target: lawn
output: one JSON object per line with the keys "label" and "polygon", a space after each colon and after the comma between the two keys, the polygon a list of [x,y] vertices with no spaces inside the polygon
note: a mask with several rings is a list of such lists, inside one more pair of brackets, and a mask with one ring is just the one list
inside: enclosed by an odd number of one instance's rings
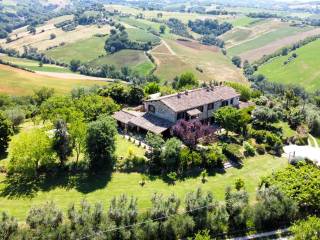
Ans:
{"label": "lawn", "polygon": [[78,41],[74,43],[67,44],[64,46],[53,49],[45,52],[48,56],[52,58],[61,62],[68,63],[73,59],[78,60],[82,62],[88,62],[97,58],[102,55],[106,54],[106,53],[104,49],[105,41],[107,37],[91,37],[91,38],[83,40]]}
{"label": "lawn", "polygon": [[126,66],[137,72],[142,75],[146,75],[147,74],[152,70],[154,66],[153,64],[145,54],[143,51],[135,50],[122,50],[112,54],[110,54],[100,58],[94,60],[90,62],[90,65],[95,66],[101,66],[105,64],[110,65],[114,65],[116,68],[121,69],[121,68]]}
{"label": "lawn", "polygon": [[274,126],[279,128],[280,127],[281,127],[283,132],[283,137],[286,138],[284,139],[289,138],[296,135],[297,133],[296,131],[291,128],[287,122],[281,122],[274,124]]}
{"label": "lawn", "polygon": [[28,95],[33,94],[34,90],[38,89],[42,87],[54,88],[57,94],[62,94],[69,93],[72,89],[78,86],[87,86],[100,85],[104,85],[107,83],[100,81],[88,80],[66,79],[59,78],[53,77],[48,77],[44,76],[18,69],[3,65],[0,65],[0,93],[5,93],[11,95]]}
{"label": "lawn", "polygon": [[139,147],[126,139],[124,139],[121,135],[117,135],[116,140],[116,153],[115,153],[117,157],[124,157],[124,158],[129,156],[129,153],[130,151],[136,155],[141,157],[145,155],[145,149],[144,149],[141,147]]}
{"label": "lawn", "polygon": [[320,88],[320,73],[319,69],[320,59],[319,51],[320,45],[320,39],[304,46],[300,48],[295,51],[298,57],[294,59],[289,63],[285,65],[284,62],[288,60],[289,56],[282,56],[274,59],[261,66],[258,71],[258,73],[265,75],[269,81],[284,84],[294,84],[303,87],[310,92],[314,92],[315,90]]}
{"label": "lawn", "polygon": [[109,180],[106,175],[95,176],[71,187],[65,183],[74,180],[73,176],[69,176],[69,179],[54,179],[53,182],[47,183],[30,197],[13,197],[9,198],[3,195],[3,188],[5,190],[4,175],[0,175],[0,187],[2,194],[0,197],[0,211],[5,210],[16,217],[20,220],[24,220],[30,207],[34,205],[38,205],[47,201],[54,201],[58,206],[64,210],[73,203],[79,203],[83,198],[92,203],[102,202],[106,210],[112,197],[124,194],[136,196],[138,200],[139,211],[144,211],[151,205],[150,200],[153,193],[157,192],[166,195],[173,193],[180,197],[183,200],[186,193],[200,187],[206,191],[212,191],[218,200],[223,200],[226,187],[234,184],[236,178],[242,178],[245,182],[245,186],[249,193],[251,201],[254,201],[256,189],[261,177],[270,174],[275,170],[285,167],[287,164],[287,160],[283,158],[277,158],[267,155],[246,159],[244,162],[244,166],[240,169],[233,168],[228,170],[224,173],[208,177],[208,182],[204,184],[201,183],[200,178],[191,178],[183,181],[179,181],[174,185],[170,185],[158,178],[148,180],[144,187],[139,186],[141,175],[137,173],[113,173]]}
{"label": "lawn", "polygon": [[0,55],[0,59],[17,65],[24,68],[34,71],[52,72],[63,73],[70,73],[71,71],[67,68],[62,67],[55,65],[47,64],[43,64],[43,66],[41,67],[39,66],[39,62],[37,61],[21,58],[10,57],[6,55]]}

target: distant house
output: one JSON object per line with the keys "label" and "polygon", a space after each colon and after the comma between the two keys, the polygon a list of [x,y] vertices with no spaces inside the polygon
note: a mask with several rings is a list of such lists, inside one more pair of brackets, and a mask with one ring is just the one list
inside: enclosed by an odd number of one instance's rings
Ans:
{"label": "distant house", "polygon": [[126,129],[131,128],[135,128],[138,130],[150,131],[157,134],[165,134],[175,123],[181,119],[189,120],[198,119],[204,122],[209,122],[212,118],[212,113],[221,107],[226,106],[230,106],[239,107],[240,102],[239,100],[240,96],[233,88],[225,86],[214,86],[187,91],[165,96],[153,98],[149,100],[144,101],[143,106],[140,107],[133,110],[124,109],[114,114],[114,118],[118,121],[118,124]]}

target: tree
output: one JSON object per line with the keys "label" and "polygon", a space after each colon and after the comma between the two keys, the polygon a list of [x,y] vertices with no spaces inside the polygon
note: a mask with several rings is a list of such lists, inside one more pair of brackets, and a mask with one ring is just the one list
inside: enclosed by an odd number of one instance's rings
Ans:
{"label": "tree", "polygon": [[160,28],[160,34],[164,34],[166,29],[166,26],[165,25],[161,25]]}
{"label": "tree", "polygon": [[11,238],[18,230],[18,223],[15,218],[9,216],[7,213],[3,212],[2,211],[0,218],[0,239],[6,240],[13,239]]}
{"label": "tree", "polygon": [[75,59],[71,60],[70,65],[70,70],[73,72],[77,72],[81,64],[80,60],[73,60]]}
{"label": "tree", "polygon": [[215,122],[225,129],[226,130],[226,134],[228,137],[228,132],[231,131],[236,132],[239,128],[239,121],[241,117],[239,112],[236,108],[228,106],[227,107],[223,107],[214,112],[213,115]]}
{"label": "tree", "polygon": [[231,60],[233,64],[239,68],[241,67],[241,58],[239,56],[235,56],[231,58],[233,59]]}
{"label": "tree", "polygon": [[144,88],[145,93],[148,94],[154,94],[160,92],[160,87],[157,83],[153,82],[151,82],[147,84]]}
{"label": "tree", "polygon": [[116,124],[113,118],[109,116],[102,115],[95,121],[90,123],[88,127],[88,131],[86,139],[86,150],[88,157],[89,162],[90,160],[90,168],[95,169],[93,170],[98,170],[102,167],[112,167],[114,162],[115,142],[115,138],[117,133]]}
{"label": "tree", "polygon": [[35,102],[37,106],[39,106],[45,101],[54,95],[54,90],[53,88],[49,88],[43,87],[38,90],[34,91],[33,99]]}
{"label": "tree", "polygon": [[273,229],[276,227],[280,227],[282,223],[288,223],[294,220],[298,209],[296,203],[292,200],[283,194],[277,187],[272,186],[268,188],[263,187],[259,190],[257,194],[257,203],[254,210],[254,216],[255,226],[259,228]]}
{"label": "tree", "polygon": [[314,216],[310,216],[307,220],[302,220],[295,223],[290,229],[294,236],[293,239],[296,240],[306,240],[304,239],[315,240],[320,239],[320,218]]}
{"label": "tree", "polygon": [[215,131],[212,127],[201,123],[201,122],[197,120],[193,121],[188,121],[181,119],[183,120],[179,120],[173,127],[172,130],[174,135],[181,139],[185,144],[194,149],[199,140],[200,139],[204,137],[209,137],[213,135]]}
{"label": "tree", "polygon": [[56,34],[52,33],[51,35],[50,33],[50,39],[52,40],[56,38]]}
{"label": "tree", "polygon": [[55,131],[53,141],[53,148],[56,152],[60,160],[60,164],[62,167],[72,153],[73,148],[73,144],[71,136],[68,132],[66,122],[63,120],[58,120],[55,124]]}
{"label": "tree", "polygon": [[150,132],[148,132],[146,136],[146,143],[151,147],[151,151],[148,152],[147,155],[150,160],[150,163],[151,171],[155,172],[159,172],[160,168],[159,167],[161,164],[161,156],[162,148],[165,143],[161,135],[157,135]]}
{"label": "tree", "polygon": [[1,111],[0,114],[0,153],[1,155],[5,153],[8,147],[9,142],[10,138],[11,133],[12,135],[12,130],[10,122]]}
{"label": "tree", "polygon": [[278,122],[281,116],[280,108],[279,110],[270,108],[265,106],[259,106],[255,108],[255,109],[252,113],[252,118],[255,124],[261,124],[259,125],[265,126],[271,123],[274,123]]}
{"label": "tree", "polygon": [[179,158],[180,152],[182,148],[182,142],[176,138],[171,138],[167,140],[164,146],[164,148],[161,154],[162,161],[167,170],[172,170],[176,168],[179,164]]}
{"label": "tree", "polygon": [[36,28],[33,26],[29,25],[27,28],[27,30],[29,33],[34,35],[36,32]]}
{"label": "tree", "polygon": [[79,118],[72,121],[69,129],[71,136],[73,140],[76,153],[76,162],[78,162],[80,155],[85,147],[86,138],[87,132],[87,125],[84,121],[83,119]]}
{"label": "tree", "polygon": [[18,108],[12,108],[14,109],[9,109],[5,111],[5,113],[7,117],[10,121],[12,125],[13,131],[17,132],[17,127],[21,124],[22,124],[25,118],[25,114],[22,109]]}
{"label": "tree", "polygon": [[97,119],[100,114],[105,114],[110,115],[112,114],[119,109],[119,106],[109,97],[103,97],[98,95],[92,94],[83,96],[79,99],[75,100],[75,103],[76,109],[82,113],[86,121],[93,121]]}
{"label": "tree", "polygon": [[137,105],[141,104],[144,97],[144,93],[143,89],[137,86],[134,86],[130,88],[128,96],[128,103],[131,105]]}
{"label": "tree", "polygon": [[52,141],[45,132],[41,129],[35,129],[27,132],[23,132],[13,138],[10,145],[9,158],[8,169],[9,173],[15,173],[23,175],[29,177],[35,176],[38,174],[41,167],[44,168],[55,162],[55,155],[52,149]]}
{"label": "tree", "polygon": [[247,225],[247,221],[249,217],[249,210],[248,212],[249,204],[249,198],[248,193],[244,190],[233,192],[230,187],[227,187],[225,195],[226,209],[230,218],[228,220],[229,228],[233,230],[245,229]]}
{"label": "tree", "polygon": [[182,74],[181,75],[181,76],[176,78],[173,83],[173,88],[177,89],[188,88],[194,87],[199,85],[199,84],[198,80],[197,80],[195,75],[191,72],[187,72]]}

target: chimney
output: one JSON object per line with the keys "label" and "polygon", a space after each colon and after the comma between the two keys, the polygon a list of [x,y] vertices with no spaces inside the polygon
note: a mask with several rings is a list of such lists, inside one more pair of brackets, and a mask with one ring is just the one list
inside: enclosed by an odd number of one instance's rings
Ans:
{"label": "chimney", "polygon": [[181,96],[179,92],[177,95],[177,98],[180,98]]}
{"label": "chimney", "polygon": [[186,90],[185,93],[185,95],[188,95],[188,90]]}

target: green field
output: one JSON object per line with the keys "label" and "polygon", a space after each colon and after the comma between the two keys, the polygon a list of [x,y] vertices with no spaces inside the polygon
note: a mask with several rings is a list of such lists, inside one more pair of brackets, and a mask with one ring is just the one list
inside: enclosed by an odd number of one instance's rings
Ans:
{"label": "green field", "polygon": [[59,47],[45,52],[45,54],[52,58],[61,62],[68,63],[73,59],[78,60],[82,62],[88,62],[99,57],[100,56],[106,54],[104,48],[106,37],[93,37],[85,40],[81,40],[74,43],[67,44],[64,46]]}
{"label": "green field", "polygon": [[130,40],[134,41],[143,42],[150,42],[153,44],[157,44],[160,42],[160,38],[148,32],[148,31],[136,28],[130,28],[125,30],[127,31]]}
{"label": "green field", "polygon": [[286,84],[294,84],[303,87],[307,90],[312,92],[320,88],[320,73],[319,69],[320,59],[319,51],[320,47],[320,39],[304,46],[300,48],[295,51],[298,56],[296,59],[294,59],[289,63],[285,65],[284,62],[292,55],[278,57],[261,66],[257,72],[266,76],[269,80],[277,83]]}
{"label": "green field", "polygon": [[65,79],[54,77],[48,77],[18,69],[3,65],[0,65],[0,93],[5,93],[11,95],[28,95],[33,94],[34,90],[36,90],[42,87],[54,88],[57,94],[63,94],[68,93],[75,87],[82,86],[104,85],[107,83],[100,81],[87,80]]}
{"label": "green field", "polygon": [[243,26],[247,26],[257,21],[257,19],[248,17],[246,16],[242,16],[244,17],[240,17],[235,19],[229,19],[227,22],[231,23],[234,27],[238,27],[238,26],[242,27]]}
{"label": "green field", "polygon": [[19,66],[33,71],[52,72],[63,73],[67,73],[72,72],[67,68],[49,64],[43,64],[43,66],[41,67],[39,66],[39,62],[37,61],[21,58],[10,57],[6,55],[0,55],[0,59],[15,64]]}
{"label": "green field", "polygon": [[274,41],[293,35],[297,34],[297,33],[305,31],[311,29],[309,28],[304,28],[292,27],[286,26],[288,27],[283,27],[276,29],[275,30],[262,35],[257,37],[252,40],[250,40],[230,48],[227,51],[229,55],[233,56],[238,55],[245,52],[262,47]]}
{"label": "green field", "polygon": [[6,187],[4,175],[0,175],[0,211],[5,210],[16,217],[20,220],[24,220],[30,207],[34,205],[38,205],[47,201],[53,201],[61,208],[65,210],[73,203],[79,203],[83,198],[92,203],[101,202],[107,208],[112,197],[122,194],[132,195],[138,198],[139,212],[145,211],[151,204],[150,200],[153,193],[157,192],[166,195],[173,193],[177,195],[183,200],[186,193],[200,187],[206,191],[212,191],[218,200],[223,200],[226,187],[234,184],[236,178],[242,178],[249,193],[251,201],[254,201],[257,186],[261,177],[270,174],[274,171],[287,165],[286,159],[282,158],[277,158],[267,155],[263,156],[259,156],[244,160],[244,166],[240,169],[232,168],[223,173],[208,177],[208,182],[204,184],[201,183],[200,178],[190,178],[182,181],[178,181],[175,185],[169,185],[161,179],[157,178],[148,180],[144,187],[139,186],[141,175],[137,173],[113,173],[109,181],[105,175],[95,176],[91,179],[87,179],[74,187],[69,187],[65,181],[74,179],[74,176],[69,176],[71,179],[56,179],[49,183],[44,184],[44,186],[36,191],[32,197],[16,197],[8,198],[3,195],[3,191]]}
{"label": "green field", "polygon": [[143,51],[133,50],[121,50],[121,51],[111,54],[105,56],[94,60],[90,62],[91,65],[96,66],[101,66],[105,64],[110,65],[114,65],[116,68],[121,69],[121,68],[126,66],[139,73],[142,75],[146,75],[147,74],[153,69],[154,65],[144,53]]}

